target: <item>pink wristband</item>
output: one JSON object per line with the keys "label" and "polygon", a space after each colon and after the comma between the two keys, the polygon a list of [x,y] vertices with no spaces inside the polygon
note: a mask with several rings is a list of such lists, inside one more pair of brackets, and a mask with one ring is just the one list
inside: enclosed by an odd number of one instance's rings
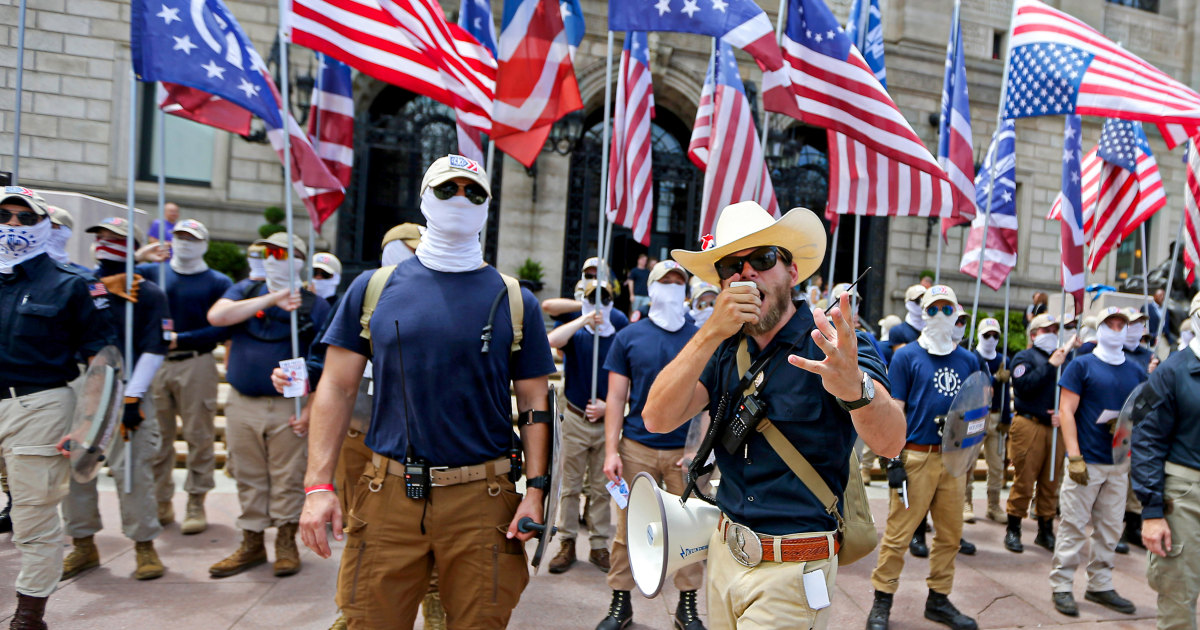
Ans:
{"label": "pink wristband", "polygon": [[333,484],[320,484],[305,488],[305,496],[310,495],[315,493],[324,492],[334,492],[335,490]]}

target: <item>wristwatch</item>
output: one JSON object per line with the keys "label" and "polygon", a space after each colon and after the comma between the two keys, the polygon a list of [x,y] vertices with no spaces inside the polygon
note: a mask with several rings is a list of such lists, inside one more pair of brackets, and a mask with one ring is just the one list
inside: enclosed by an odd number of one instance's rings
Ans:
{"label": "wristwatch", "polygon": [[549,489],[551,478],[549,474],[533,477],[527,479],[526,483],[527,487],[539,489],[544,491]]}
{"label": "wristwatch", "polygon": [[874,382],[866,372],[864,372],[862,382],[861,397],[853,401],[845,401],[837,399],[838,404],[845,410],[850,411],[866,406],[873,400],[875,393]]}

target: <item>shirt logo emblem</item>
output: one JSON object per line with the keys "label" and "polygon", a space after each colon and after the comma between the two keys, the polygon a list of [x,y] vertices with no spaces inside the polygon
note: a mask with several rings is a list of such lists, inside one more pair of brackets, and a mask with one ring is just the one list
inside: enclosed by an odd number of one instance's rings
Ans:
{"label": "shirt logo emblem", "polygon": [[933,379],[934,386],[941,395],[948,397],[952,397],[957,393],[962,383],[962,381],[957,373],[950,367],[941,367],[935,373]]}

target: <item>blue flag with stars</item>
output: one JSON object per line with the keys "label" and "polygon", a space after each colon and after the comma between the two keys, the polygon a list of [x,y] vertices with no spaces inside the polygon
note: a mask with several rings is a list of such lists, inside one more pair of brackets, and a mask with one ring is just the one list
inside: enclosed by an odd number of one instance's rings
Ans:
{"label": "blue flag with stars", "polygon": [[131,43],[134,70],[139,80],[148,82],[159,81],[175,83],[207,92],[244,108],[275,128],[283,128],[279,104],[264,73],[265,65],[241,27],[220,0],[132,0]]}
{"label": "blue flag with stars", "polygon": [[1113,118],[1108,118],[1105,122],[1098,147],[1098,156],[1106,162],[1116,165],[1123,169],[1132,173],[1137,173],[1137,159],[1139,150],[1148,156],[1153,156],[1149,144],[1140,122],[1130,121]]}
{"label": "blue flag with stars", "polygon": [[[860,51],[868,66],[885,89],[887,88],[882,18],[878,0],[853,0],[845,28],[845,33]],[[865,30],[858,27],[865,23]]]}
{"label": "blue flag with stars", "polygon": [[1010,67],[1005,102],[1004,118],[1019,118],[1033,116],[1066,114],[1074,112],[1079,89],[1086,71],[1094,56],[1085,50],[1064,44],[1042,42],[1018,46],[1010,54]]}
{"label": "blue flag with stars", "polygon": [[481,44],[491,52],[494,58],[496,54],[496,31],[489,0],[462,0],[460,8],[459,24]]}

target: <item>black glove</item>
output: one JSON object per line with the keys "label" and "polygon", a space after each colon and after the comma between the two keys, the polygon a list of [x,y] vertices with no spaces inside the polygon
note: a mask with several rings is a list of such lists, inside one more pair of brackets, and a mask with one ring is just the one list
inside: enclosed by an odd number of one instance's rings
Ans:
{"label": "black glove", "polygon": [[906,472],[902,460],[898,457],[894,459],[888,460],[887,469],[888,484],[890,488],[901,489],[907,478]]}
{"label": "black glove", "polygon": [[128,430],[133,430],[137,429],[144,419],[143,415],[140,408],[140,399],[132,397],[125,397],[124,411],[122,419],[122,424]]}

